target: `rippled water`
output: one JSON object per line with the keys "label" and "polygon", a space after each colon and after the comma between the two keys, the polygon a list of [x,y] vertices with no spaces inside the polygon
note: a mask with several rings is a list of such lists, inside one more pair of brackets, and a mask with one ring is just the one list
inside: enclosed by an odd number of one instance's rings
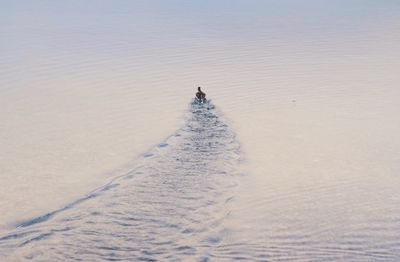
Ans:
{"label": "rippled water", "polygon": [[[400,257],[400,209],[397,204],[398,179],[393,179],[391,186],[377,178],[361,179],[337,173],[336,178],[317,173],[304,175],[300,170],[297,178],[289,178],[288,174],[266,175],[266,180],[250,174],[243,175],[241,167],[243,154],[235,134],[222,115],[212,102],[200,104],[193,100],[189,107],[184,126],[155,148],[143,154],[133,170],[114,179],[106,185],[60,209],[20,223],[12,230],[2,232],[0,239],[0,256],[7,261],[181,261],[230,261],[234,260],[257,261],[397,261]],[[391,193],[393,198],[386,198]]]}
{"label": "rippled water", "polygon": [[33,259],[37,261],[74,260],[93,261],[101,259],[108,260],[177,260],[196,259],[205,261],[213,256],[213,250],[222,243],[229,233],[223,223],[230,211],[229,203],[234,198],[240,154],[239,147],[234,134],[217,111],[211,101],[203,104],[192,103],[185,126],[154,149],[143,156],[142,164],[127,174],[116,179],[104,187],[62,209],[20,224],[17,230],[0,238],[1,253],[13,252],[10,259]]}
{"label": "rippled water", "polygon": [[[123,0],[103,1],[91,0],[51,1],[1,1],[0,17],[0,261],[31,260],[39,261],[92,260],[167,260],[330,261],[400,261],[400,138],[399,104],[400,90],[400,5],[398,1],[340,0],[330,1],[308,0],[242,0],[196,1],[172,0],[127,1]],[[191,104],[188,113],[185,107],[199,84],[214,104]]]}

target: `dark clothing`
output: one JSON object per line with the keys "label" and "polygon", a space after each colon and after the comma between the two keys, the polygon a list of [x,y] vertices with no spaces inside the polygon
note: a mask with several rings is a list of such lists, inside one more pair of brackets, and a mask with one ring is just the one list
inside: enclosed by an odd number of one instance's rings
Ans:
{"label": "dark clothing", "polygon": [[205,101],[206,94],[199,89],[197,93],[196,92],[196,97],[199,99],[204,99]]}
{"label": "dark clothing", "polygon": [[205,93],[201,91],[201,87],[198,87],[198,92],[196,93],[196,97],[199,101],[200,103],[204,103],[206,100],[206,95]]}

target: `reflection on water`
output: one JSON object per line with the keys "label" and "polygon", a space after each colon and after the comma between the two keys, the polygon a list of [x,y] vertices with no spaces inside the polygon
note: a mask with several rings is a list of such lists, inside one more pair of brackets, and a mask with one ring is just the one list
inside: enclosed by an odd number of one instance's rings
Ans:
{"label": "reflection on water", "polygon": [[200,259],[205,261],[212,256],[213,249],[219,245],[229,233],[223,223],[230,211],[229,207],[235,193],[237,166],[240,159],[239,147],[234,134],[223,120],[213,104],[209,102],[202,104],[192,103],[185,126],[153,150],[145,154],[141,165],[126,175],[120,177],[101,189],[59,211],[22,223],[17,230],[0,239],[0,247],[5,251],[15,251],[11,259],[27,259],[53,261],[77,260],[92,261],[101,259],[108,260],[141,260],[150,261],[157,260]]}

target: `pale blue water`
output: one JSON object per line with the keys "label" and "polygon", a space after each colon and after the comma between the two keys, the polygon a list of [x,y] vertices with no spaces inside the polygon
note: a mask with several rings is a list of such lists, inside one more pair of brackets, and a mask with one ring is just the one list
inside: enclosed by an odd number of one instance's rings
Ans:
{"label": "pale blue water", "polygon": [[234,135],[210,101],[204,104],[191,104],[185,125],[164,142],[149,152],[143,155],[141,164],[130,172],[114,180],[100,189],[68,205],[64,208],[34,219],[19,224],[17,229],[0,239],[0,247],[5,254],[14,251],[18,254],[16,259],[31,259],[37,261],[72,260],[82,261],[115,260],[147,261],[160,260],[200,260],[205,261],[216,256],[213,252],[230,232],[224,227],[224,221],[229,214],[229,203],[233,199],[238,177],[237,167],[240,161],[240,147]]}
{"label": "pale blue water", "polygon": [[[400,139],[400,102],[400,5],[398,1],[240,0],[198,1],[0,1],[0,261],[97,261],[101,260],[218,261],[400,261]],[[212,104],[186,106],[200,84]]]}

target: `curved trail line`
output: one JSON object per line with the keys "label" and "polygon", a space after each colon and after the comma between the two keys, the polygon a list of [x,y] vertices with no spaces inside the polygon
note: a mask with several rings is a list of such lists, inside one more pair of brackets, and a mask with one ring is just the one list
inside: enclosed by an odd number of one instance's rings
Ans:
{"label": "curved trail line", "polygon": [[71,260],[95,261],[102,260],[181,260],[185,259],[205,261],[213,257],[212,250],[223,242],[229,233],[222,222],[229,214],[229,206],[235,194],[236,180],[240,158],[240,148],[235,136],[212,103],[197,104],[193,101],[190,106],[185,125],[165,141],[143,155],[141,164],[127,174],[115,178],[104,186],[62,208],[19,224],[15,230],[0,238],[0,257],[12,260],[66,261]]}

